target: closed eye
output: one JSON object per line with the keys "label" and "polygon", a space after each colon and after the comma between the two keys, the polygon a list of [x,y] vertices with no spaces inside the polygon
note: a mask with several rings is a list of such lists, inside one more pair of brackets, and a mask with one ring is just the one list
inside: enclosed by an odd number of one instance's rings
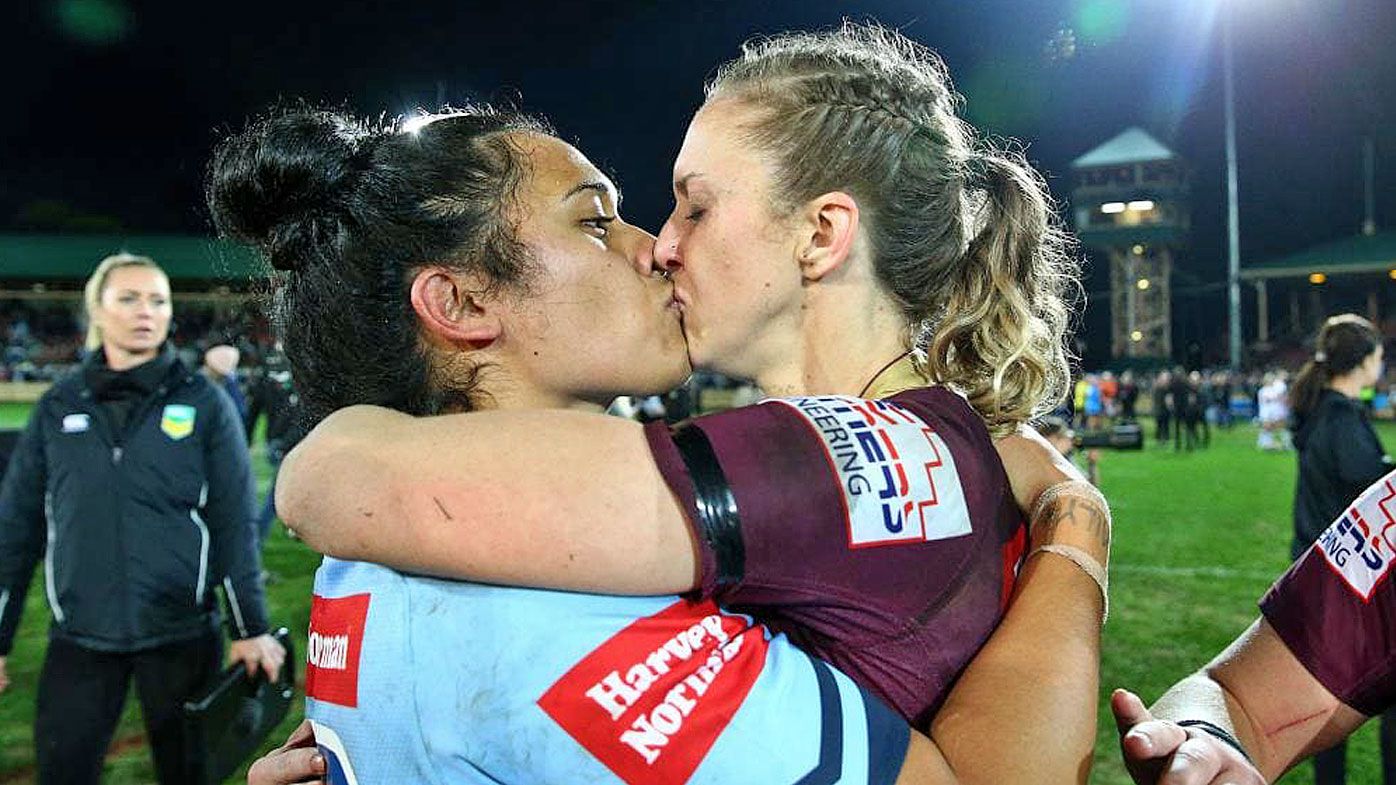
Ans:
{"label": "closed eye", "polygon": [[613,216],[600,216],[582,220],[581,223],[585,226],[597,237],[603,238],[609,235],[610,225],[617,219]]}

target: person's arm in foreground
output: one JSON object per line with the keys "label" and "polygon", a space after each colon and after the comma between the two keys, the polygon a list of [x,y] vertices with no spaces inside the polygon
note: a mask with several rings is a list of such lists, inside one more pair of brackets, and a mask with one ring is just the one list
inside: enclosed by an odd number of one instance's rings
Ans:
{"label": "person's arm in foreground", "polygon": [[1372,484],[1273,585],[1260,602],[1262,618],[1200,672],[1174,686],[1149,713],[1135,696],[1119,690],[1113,701],[1123,752],[1136,782],[1181,785],[1216,782],[1254,785],[1278,776],[1300,760],[1339,741],[1365,720],[1396,703],[1396,661],[1392,655],[1392,625],[1396,615],[1396,585],[1389,580],[1393,562],[1390,539],[1391,501],[1396,498],[1396,472]]}
{"label": "person's arm in foreground", "polygon": [[[369,561],[409,572],[494,583],[608,593],[656,594],[685,592],[695,587],[699,574],[697,547],[683,510],[655,464],[640,424],[611,417],[556,410],[500,411],[417,418],[379,407],[353,406],[326,417],[285,459],[278,474],[276,505],[281,518],[314,550],[339,559]],[[1029,511],[1043,489],[1054,482],[1080,478],[1079,472],[1032,431],[1030,436],[1014,436],[997,442],[1020,508]]]}
{"label": "person's arm in foreground", "polygon": [[[1217,784],[1262,785],[1272,781],[1298,762],[1346,737],[1369,718],[1339,702],[1293,655],[1266,620],[1260,619],[1202,670],[1171,687],[1149,711],[1134,694],[1118,689],[1112,699],[1126,764],[1137,783],[1165,785]],[[1250,758],[1198,725],[1180,726],[1179,722],[1203,721],[1235,737]]]}

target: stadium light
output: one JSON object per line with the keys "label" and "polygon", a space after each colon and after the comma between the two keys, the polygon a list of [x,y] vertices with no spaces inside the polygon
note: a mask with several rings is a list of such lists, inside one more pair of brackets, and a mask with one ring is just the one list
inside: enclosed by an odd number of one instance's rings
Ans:
{"label": "stadium light", "polygon": [[1394,270],[1390,270],[1388,274],[1391,279],[1396,280],[1396,269],[1392,269]]}
{"label": "stadium light", "polygon": [[1127,207],[1130,211],[1145,212],[1153,210],[1156,204],[1151,200],[1135,200],[1128,203]]}
{"label": "stadium light", "polygon": [[1137,288],[1141,291],[1145,291],[1151,286],[1150,281],[1146,278],[1141,278],[1137,283]]}
{"label": "stadium light", "polygon": [[1324,273],[1317,272],[1309,274],[1308,278],[1309,282],[1314,285],[1321,285],[1325,283],[1327,279]]}
{"label": "stadium light", "polygon": [[1107,214],[1116,214],[1125,212],[1127,208],[1126,204],[1122,202],[1110,202],[1101,205],[1101,212]]}
{"label": "stadium light", "polygon": [[1136,330],[1131,333],[1131,340],[1135,342],[1142,341],[1143,335],[1141,331]]}

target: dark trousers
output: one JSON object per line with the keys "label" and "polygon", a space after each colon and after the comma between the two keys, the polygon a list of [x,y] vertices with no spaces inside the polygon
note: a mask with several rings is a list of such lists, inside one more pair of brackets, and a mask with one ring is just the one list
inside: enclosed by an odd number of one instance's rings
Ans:
{"label": "dark trousers", "polygon": [[99,783],[104,761],[133,676],[160,785],[193,782],[194,776],[187,767],[181,709],[184,702],[205,687],[220,668],[222,653],[221,637],[211,629],[207,636],[137,652],[119,653],[95,651],[59,638],[51,638],[39,681],[35,727],[35,738],[40,785],[93,785]]}
{"label": "dark trousers", "polygon": [[[1346,785],[1346,742],[1342,742],[1331,749],[1315,754],[1314,759],[1316,785]],[[1388,785],[1396,785],[1396,709],[1391,709],[1380,716],[1380,741],[1383,781]]]}

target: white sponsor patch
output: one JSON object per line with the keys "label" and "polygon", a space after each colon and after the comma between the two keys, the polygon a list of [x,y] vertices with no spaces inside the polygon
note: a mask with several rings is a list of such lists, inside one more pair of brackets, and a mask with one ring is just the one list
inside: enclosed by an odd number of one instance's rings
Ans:
{"label": "white sponsor patch", "polygon": [[90,416],[85,413],[74,413],[63,416],[62,427],[62,433],[79,433],[87,431],[90,427]]}
{"label": "white sponsor patch", "polygon": [[1396,558],[1396,508],[1396,473],[1392,473],[1372,486],[1334,523],[1318,539],[1316,546],[1335,573],[1365,602],[1369,601],[1377,587],[1386,579]]}
{"label": "white sponsor patch", "polygon": [[944,440],[921,419],[893,402],[836,396],[771,399],[793,409],[806,419],[822,440],[833,469],[839,481],[847,515],[849,548],[855,548],[946,539],[971,534],[969,514],[953,457]]}

